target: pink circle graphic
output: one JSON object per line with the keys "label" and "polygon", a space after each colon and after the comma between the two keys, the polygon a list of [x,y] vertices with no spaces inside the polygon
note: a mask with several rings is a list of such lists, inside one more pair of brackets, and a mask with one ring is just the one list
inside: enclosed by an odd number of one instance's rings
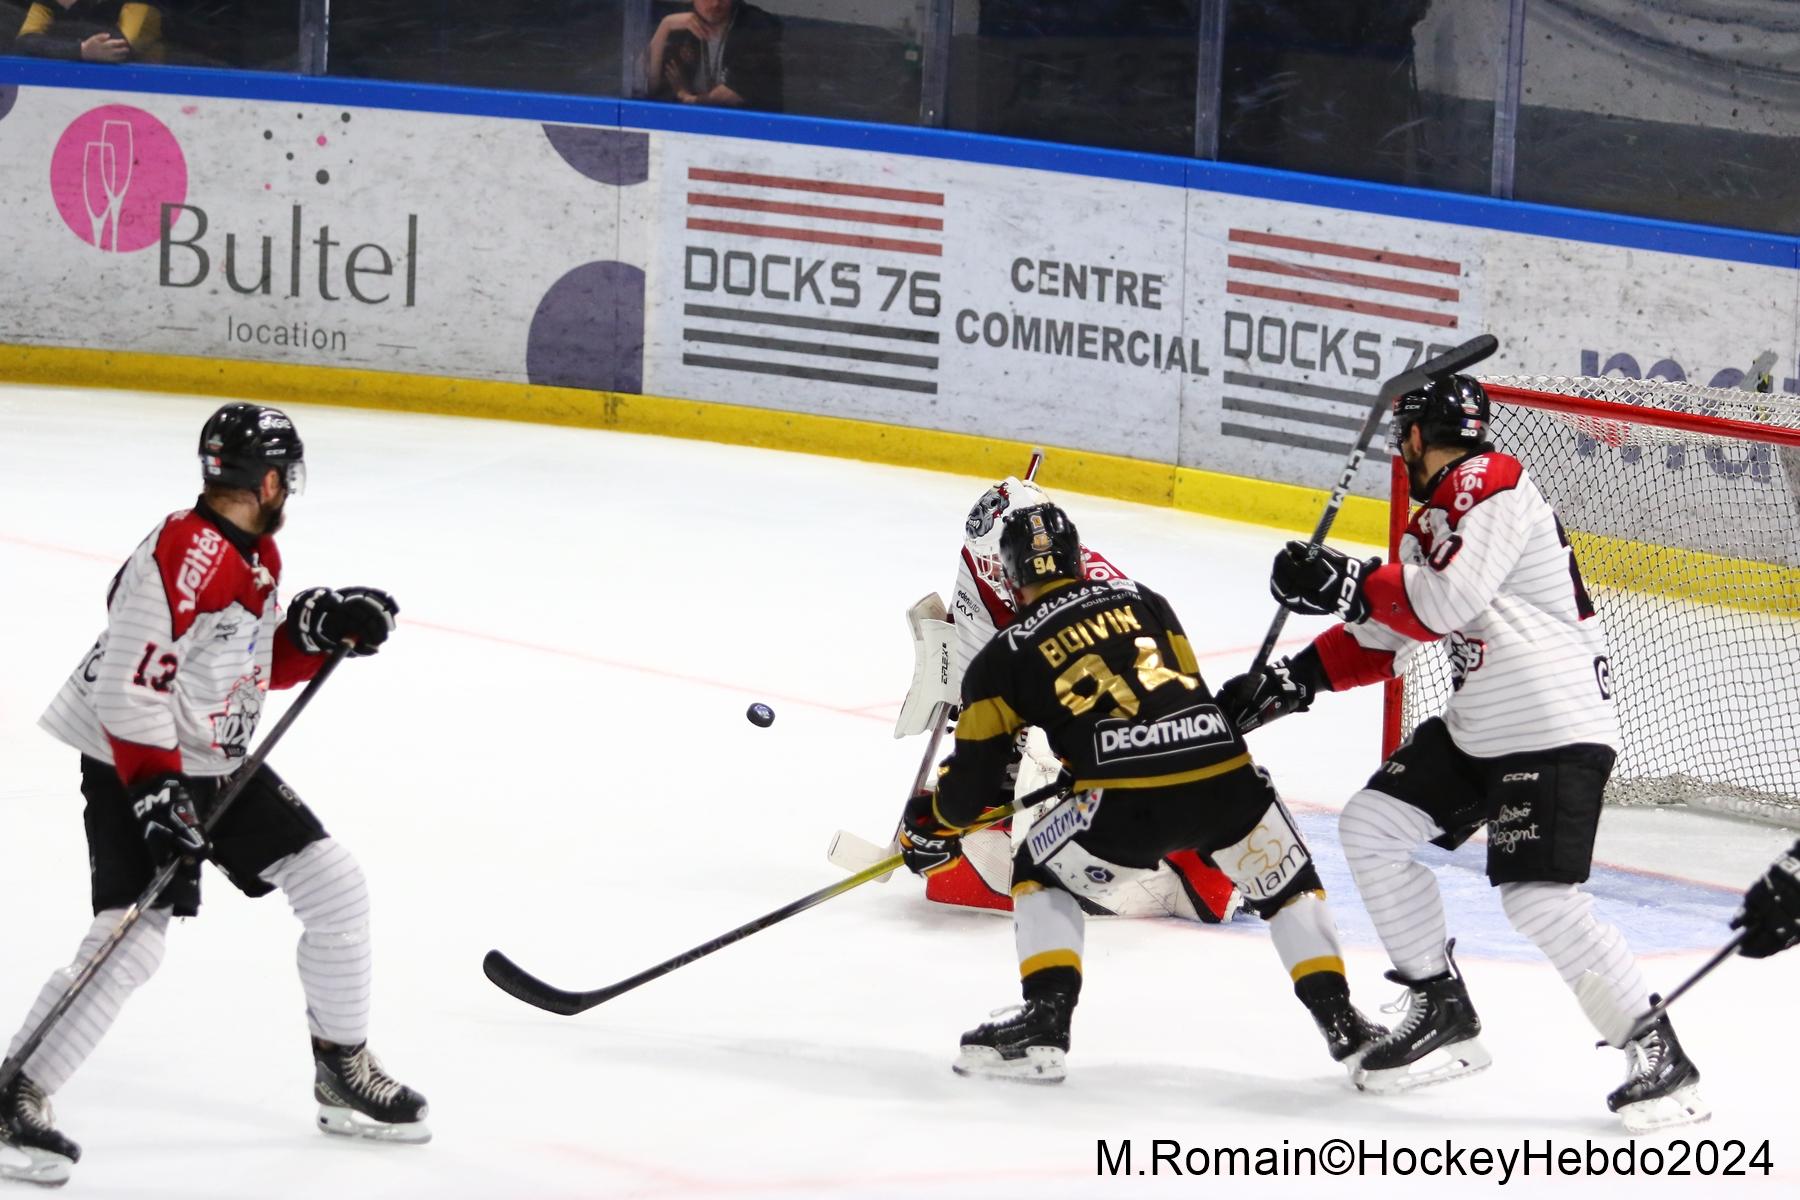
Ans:
{"label": "pink circle graphic", "polygon": [[76,118],[63,133],[53,152],[50,170],[51,192],[58,211],[71,230],[85,242],[107,251],[129,253],[154,245],[160,238],[162,205],[185,202],[189,177],[184,155],[172,132],[154,116],[136,107],[114,104],[95,108]]}

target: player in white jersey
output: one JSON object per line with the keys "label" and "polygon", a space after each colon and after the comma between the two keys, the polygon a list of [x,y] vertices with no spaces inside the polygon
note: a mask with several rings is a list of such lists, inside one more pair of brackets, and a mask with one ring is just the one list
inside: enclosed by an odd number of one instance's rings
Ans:
{"label": "player in white jersey", "polygon": [[[998,630],[1013,626],[1018,616],[999,553],[1000,533],[1008,512],[1050,502],[1034,483],[1009,476],[986,490],[971,509],[966,520],[950,615],[956,639],[951,676],[939,684],[947,695],[960,698],[962,680],[971,662]],[[1175,850],[1154,868],[1130,868],[1106,863],[1109,885],[1081,898],[1090,915],[1176,916],[1212,924],[1230,920],[1242,902],[1230,879],[1193,850]],[[933,901],[949,905],[1012,911],[1012,821],[963,837],[963,854],[952,867],[925,877],[926,896]],[[1019,738],[1016,792],[1023,795],[1054,779],[1062,768],[1039,729]],[[1085,581],[1100,582],[1123,579],[1125,575],[1097,551],[1081,546],[1081,568]]]}
{"label": "player in white jersey", "polygon": [[107,625],[40,720],[47,731],[79,752],[94,919],[70,967],[51,974],[7,1054],[15,1054],[159,870],[174,858],[183,867],[0,1095],[0,1140],[28,1155],[30,1168],[0,1173],[51,1185],[64,1181],[80,1147],[54,1128],[48,1100],[92,1052],[128,997],[159,967],[170,917],[196,915],[200,899],[200,862],[210,859],[236,887],[253,897],[281,889],[303,926],[297,957],[313,1044],[319,1127],[327,1132],[402,1141],[427,1141],[425,1098],[386,1075],[367,1047],[371,982],[367,889],[361,869],[292,790],[267,765],[260,768],[208,836],[203,827],[227,777],[246,756],[268,690],[305,682],[317,673],[329,648],[347,639],[358,656],[374,654],[392,630],[398,607],[387,593],[368,588],[310,588],[296,595],[284,614],[277,597],[282,565],[273,535],[282,525],[287,499],[304,488],[303,445],[288,416],[272,408],[240,403],[220,408],[204,426],[199,447],[205,491],[193,508],[164,518],[114,576],[107,597]]}
{"label": "player in white jersey", "polygon": [[1484,825],[1488,832],[1487,872],[1511,924],[1549,958],[1604,1038],[1628,1052],[1628,1078],[1607,1100],[1633,1130],[1705,1119],[1695,1070],[1664,1019],[1640,1038],[1626,1042],[1635,1017],[1651,1005],[1640,967],[1617,929],[1597,919],[1584,891],[1605,788],[1620,741],[1604,635],[1560,521],[1520,462],[1486,442],[1489,398],[1473,377],[1442,377],[1395,400],[1393,434],[1418,504],[1394,564],[1291,541],[1276,558],[1271,585],[1277,601],[1294,611],[1344,619],[1293,657],[1228,682],[1219,694],[1224,709],[1244,732],[1309,705],[1313,696],[1398,675],[1421,643],[1442,642],[1451,660],[1454,693],[1443,716],[1423,722],[1346,805],[1339,824],[1342,843],[1358,887],[1408,996],[1408,1012],[1391,1034],[1364,1057],[1356,1082],[1370,1092],[1400,1091],[1482,1069],[1492,1061],[1477,1039],[1480,1025],[1446,939],[1446,920],[1435,878],[1413,855],[1425,841],[1453,850]]}

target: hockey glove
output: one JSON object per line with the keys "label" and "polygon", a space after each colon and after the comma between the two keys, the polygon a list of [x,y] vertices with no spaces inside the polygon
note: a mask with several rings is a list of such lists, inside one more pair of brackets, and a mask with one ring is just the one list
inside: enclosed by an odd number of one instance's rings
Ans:
{"label": "hockey glove", "polygon": [[1800,943],[1800,842],[1784,856],[1772,864],[1761,878],[1748,889],[1742,908],[1731,921],[1732,928],[1743,928],[1747,935],[1739,951],[1748,958],[1765,958]]}
{"label": "hockey glove", "polygon": [[1266,664],[1260,673],[1238,675],[1228,680],[1218,691],[1216,698],[1221,709],[1240,734],[1246,734],[1290,713],[1307,711],[1313,697],[1313,689],[1291,669],[1289,660]]}
{"label": "hockey glove", "polygon": [[939,819],[935,809],[935,793],[923,790],[910,798],[905,807],[896,833],[896,840],[907,869],[916,875],[928,876],[952,868],[962,856],[961,830],[947,825]]}
{"label": "hockey glove", "polygon": [[173,859],[183,857],[203,857],[209,849],[194,800],[185,781],[178,775],[162,775],[143,782],[132,792],[132,812],[140,824],[145,843],[153,861],[159,868]]}
{"label": "hockey glove", "polygon": [[316,586],[298,593],[290,603],[287,615],[289,633],[296,645],[306,654],[322,654],[347,638],[353,641],[352,657],[374,655],[394,629],[398,606],[391,595],[378,589],[363,587],[348,587],[340,591]]}
{"label": "hockey glove", "polygon": [[1313,615],[1331,615],[1350,623],[1360,623],[1369,616],[1370,607],[1363,593],[1365,577],[1383,564],[1380,557],[1358,560],[1330,547],[1291,540],[1275,557],[1269,589],[1277,602],[1292,611]]}

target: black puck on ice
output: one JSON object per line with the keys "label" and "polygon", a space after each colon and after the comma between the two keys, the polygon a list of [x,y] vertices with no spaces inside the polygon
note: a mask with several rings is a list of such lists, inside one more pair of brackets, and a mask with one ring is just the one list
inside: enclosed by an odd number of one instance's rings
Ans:
{"label": "black puck on ice", "polygon": [[768,705],[758,702],[750,705],[746,711],[746,719],[758,727],[767,728],[775,721],[775,711]]}

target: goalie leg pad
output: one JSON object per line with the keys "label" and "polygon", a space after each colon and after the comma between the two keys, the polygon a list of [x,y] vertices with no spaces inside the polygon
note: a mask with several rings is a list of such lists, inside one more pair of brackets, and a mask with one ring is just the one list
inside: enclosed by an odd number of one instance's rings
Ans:
{"label": "goalie leg pad", "polygon": [[925,877],[925,895],[935,903],[981,910],[1011,911],[1013,904],[1010,894],[1012,870],[1012,854],[1010,821],[1001,825],[964,835],[962,839],[962,857],[954,866]]}

